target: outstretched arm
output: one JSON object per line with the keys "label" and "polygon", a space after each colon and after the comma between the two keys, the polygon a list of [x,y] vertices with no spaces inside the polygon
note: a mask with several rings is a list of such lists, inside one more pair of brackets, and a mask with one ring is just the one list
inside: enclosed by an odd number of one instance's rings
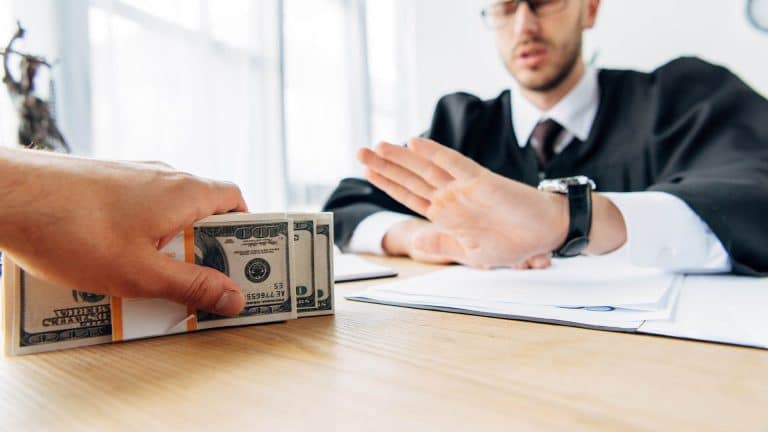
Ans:
{"label": "outstretched arm", "polygon": [[246,205],[238,188],[233,184],[199,178],[173,170],[161,164],[108,162],[34,151],[0,148],[0,247],[29,272],[63,287],[116,296],[164,298],[222,315],[236,315],[243,308],[244,300],[237,285],[223,274],[212,269],[177,261],[160,253],[159,249],[178,233],[201,218],[214,214],[246,210]]}
{"label": "outstretched arm", "polygon": [[[374,150],[362,149],[358,157],[366,165],[368,180],[417,213],[424,216],[456,240],[448,247],[457,262],[479,267],[525,267],[527,262],[531,262],[533,267],[545,267],[550,253],[565,241],[568,227],[568,206],[565,196],[538,191],[534,188],[498,175],[459,153],[436,142],[421,138],[413,138],[407,148],[381,142]],[[597,194],[593,194],[593,220],[590,245],[586,252],[590,254],[603,254],[619,248],[626,242],[626,230],[621,213],[609,200]],[[442,242],[421,245],[426,249],[441,246]]]}

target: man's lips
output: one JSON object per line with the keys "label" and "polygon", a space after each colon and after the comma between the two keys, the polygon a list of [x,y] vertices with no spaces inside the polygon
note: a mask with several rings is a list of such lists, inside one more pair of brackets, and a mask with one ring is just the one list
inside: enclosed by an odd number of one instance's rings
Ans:
{"label": "man's lips", "polygon": [[548,51],[545,45],[538,44],[534,44],[532,45],[528,45],[518,50],[516,58],[516,61],[524,67],[529,68],[535,68],[542,64],[546,59]]}

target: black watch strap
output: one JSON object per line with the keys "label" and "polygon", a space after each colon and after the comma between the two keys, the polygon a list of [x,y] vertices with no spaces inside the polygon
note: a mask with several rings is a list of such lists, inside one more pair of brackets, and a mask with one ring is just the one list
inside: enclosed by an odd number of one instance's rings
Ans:
{"label": "black watch strap", "polygon": [[567,195],[569,204],[569,227],[567,236],[563,245],[553,252],[554,256],[559,257],[573,257],[577,256],[586,248],[589,243],[589,234],[591,229],[592,215],[592,207],[591,196],[592,188],[587,184],[576,185],[572,184],[568,186],[568,191]]}

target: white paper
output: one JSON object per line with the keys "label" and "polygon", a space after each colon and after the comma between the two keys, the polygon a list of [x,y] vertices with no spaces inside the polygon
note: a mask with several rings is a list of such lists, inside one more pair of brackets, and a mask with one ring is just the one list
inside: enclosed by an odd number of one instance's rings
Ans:
{"label": "white paper", "polygon": [[648,321],[641,326],[638,332],[703,340],[713,341],[768,348],[768,278],[759,278],[720,275],[716,276],[686,276],[679,298],[677,307],[670,320]]}
{"label": "white paper", "polygon": [[334,254],[334,276],[336,282],[340,282],[394,276],[398,275],[393,269],[369,261],[355,255],[345,255],[338,252]]}
{"label": "white paper", "polygon": [[578,257],[571,259],[555,259],[551,267],[545,270],[477,270],[458,266],[412,278],[373,287],[349,299],[426,308],[455,310],[459,312],[486,314],[502,317],[573,323],[596,327],[636,330],[645,320],[669,320],[674,310],[683,276],[673,274],[658,270],[632,266],[611,257]]}
{"label": "white paper", "polygon": [[498,302],[493,299],[487,299],[483,300],[395,294],[391,292],[374,289],[370,289],[363,293],[349,298],[392,304],[430,308],[446,308],[455,309],[459,312],[491,314],[509,318],[527,318],[540,320],[576,323],[591,326],[627,329],[636,329],[641,326],[644,320],[661,319],[669,319],[672,315],[683,278],[679,277],[653,310],[638,310],[618,308],[602,311],[564,308],[556,306]]}
{"label": "white paper", "polygon": [[371,291],[409,296],[433,297],[443,299],[480,300],[492,300],[498,303],[559,306],[619,306],[641,310],[655,309],[655,305],[661,300],[677,276],[663,271],[620,264],[613,260],[605,260],[600,257],[579,257],[570,259],[553,260],[553,266],[544,270],[477,270],[459,266],[375,287]]}

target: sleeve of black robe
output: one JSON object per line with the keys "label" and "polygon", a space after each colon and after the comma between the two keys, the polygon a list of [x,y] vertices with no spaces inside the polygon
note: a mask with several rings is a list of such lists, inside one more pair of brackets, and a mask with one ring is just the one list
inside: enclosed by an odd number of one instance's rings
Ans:
{"label": "sleeve of black robe", "polygon": [[768,275],[768,102],[728,70],[693,58],[686,58],[674,61],[656,71],[650,98],[655,102],[654,148],[658,153],[654,158],[659,164],[659,175],[649,190],[666,192],[681,198],[701,217],[723,244],[732,259],[734,273],[749,275]]}
{"label": "sleeve of black robe", "polygon": [[[335,243],[342,248],[347,246],[357,225],[365,218],[377,212],[384,211],[392,211],[416,216],[416,214],[367,181],[355,178],[348,178],[341,181],[340,185],[334,190],[324,206],[323,211],[332,211],[334,215],[334,223]],[[437,141],[446,146],[462,151],[460,147],[464,141],[463,136],[480,113],[484,102],[475,96],[464,93],[456,93],[442,97],[436,107],[430,129],[421,136]]]}

